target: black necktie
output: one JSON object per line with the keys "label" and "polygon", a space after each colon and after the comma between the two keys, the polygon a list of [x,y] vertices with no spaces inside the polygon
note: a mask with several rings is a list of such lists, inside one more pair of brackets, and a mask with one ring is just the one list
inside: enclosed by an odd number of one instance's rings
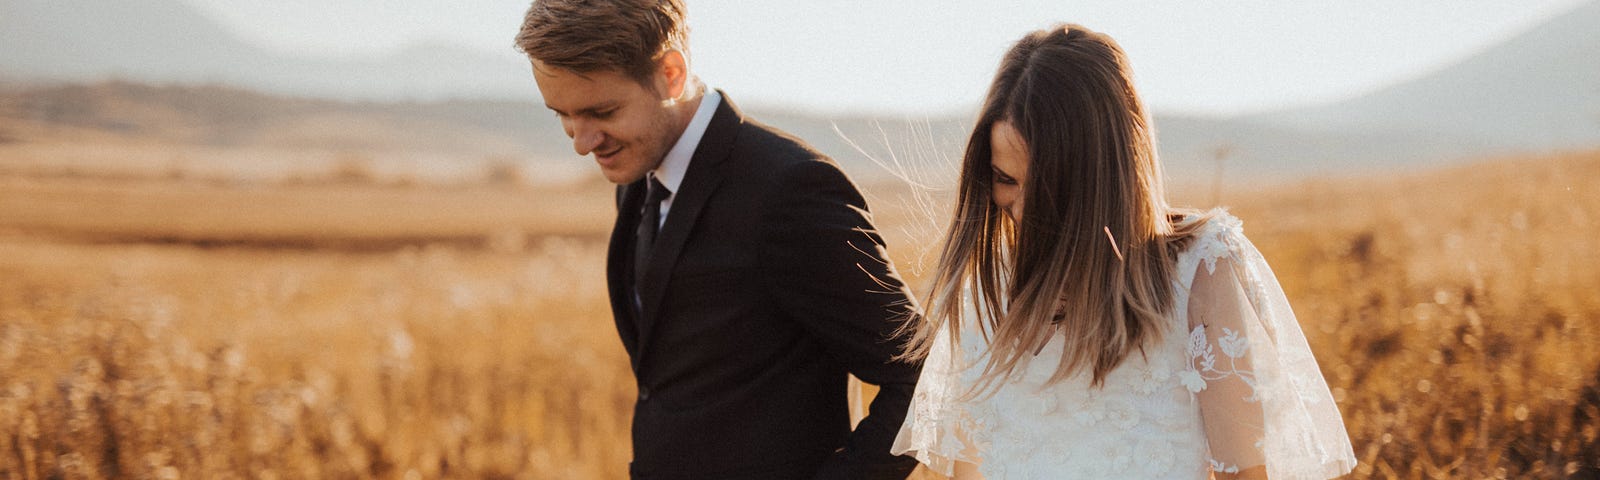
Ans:
{"label": "black necktie", "polygon": [[642,282],[650,260],[652,250],[660,225],[660,208],[662,201],[670,196],[671,192],[652,174],[647,179],[647,191],[645,200],[642,210],[641,219],[636,231],[634,259],[635,290],[642,292]]}

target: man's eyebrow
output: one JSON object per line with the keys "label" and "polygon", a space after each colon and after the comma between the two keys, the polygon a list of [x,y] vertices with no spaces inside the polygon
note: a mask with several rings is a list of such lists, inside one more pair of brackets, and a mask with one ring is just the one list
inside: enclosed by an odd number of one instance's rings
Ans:
{"label": "man's eyebrow", "polygon": [[[620,104],[616,101],[610,101],[596,105],[587,107],[574,112],[570,115],[582,115],[591,116],[599,114],[601,112],[615,108]],[[569,115],[568,113],[546,103],[547,108],[561,115]]]}

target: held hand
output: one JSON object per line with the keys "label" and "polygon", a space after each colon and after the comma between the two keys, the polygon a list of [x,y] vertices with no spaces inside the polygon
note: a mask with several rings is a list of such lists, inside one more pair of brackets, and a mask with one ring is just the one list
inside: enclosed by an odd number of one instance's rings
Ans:
{"label": "held hand", "polygon": [[954,466],[952,480],[984,480],[983,476],[977,469],[978,465],[969,462],[957,461]]}
{"label": "held hand", "polygon": [[1237,473],[1229,473],[1213,472],[1212,478],[1218,480],[1265,480],[1269,478],[1263,464],[1257,466],[1245,469]]}

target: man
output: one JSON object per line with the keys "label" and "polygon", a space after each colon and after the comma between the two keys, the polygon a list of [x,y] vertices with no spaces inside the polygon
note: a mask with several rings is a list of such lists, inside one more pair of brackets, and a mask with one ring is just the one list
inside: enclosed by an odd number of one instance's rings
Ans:
{"label": "man", "polygon": [[[631,361],[639,392],[634,410],[632,478],[645,479],[905,478],[915,460],[889,454],[919,373],[919,365],[891,361],[904,340],[893,335],[914,311],[904,286],[888,260],[859,191],[832,162],[797,139],[745,117],[722,92],[707,89],[692,75],[683,0],[536,0],[528,12],[516,43],[530,57],[534,76],[546,105],[557,114],[578,155],[592,155],[606,178],[617,185],[618,213],[608,252],[608,284],[615,322]],[[847,372],[881,388],[864,418],[852,433],[847,404]]]}

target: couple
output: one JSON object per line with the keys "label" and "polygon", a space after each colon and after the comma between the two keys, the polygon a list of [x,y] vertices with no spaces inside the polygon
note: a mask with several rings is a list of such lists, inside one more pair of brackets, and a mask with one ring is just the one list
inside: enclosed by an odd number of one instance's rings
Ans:
{"label": "couple", "polygon": [[[581,155],[593,155],[606,179],[616,184],[618,212],[606,264],[613,316],[637,380],[630,475],[640,479],[905,478],[918,462],[955,478],[1330,478],[1350,471],[1355,461],[1337,409],[1273,274],[1229,214],[1170,209],[1164,201],[1150,121],[1132,86],[1125,57],[1112,39],[1073,24],[1029,33],[1004,56],[965,152],[954,213],[924,305],[917,306],[892,266],[859,191],[835,165],[802,141],[744,116],[724,93],[703,87],[692,73],[683,0],[537,0],[528,12],[516,42],[529,57],[540,92]],[[865,417],[852,432],[846,401],[847,373],[880,387]]]}

